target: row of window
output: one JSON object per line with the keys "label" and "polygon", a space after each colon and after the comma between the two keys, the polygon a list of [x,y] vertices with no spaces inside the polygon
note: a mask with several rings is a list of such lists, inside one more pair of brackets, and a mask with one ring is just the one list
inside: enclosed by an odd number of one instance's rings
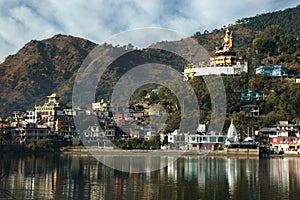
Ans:
{"label": "row of window", "polygon": [[31,139],[36,140],[38,139],[41,140],[45,138],[43,136],[37,137],[39,136],[28,136],[24,138],[26,139],[24,140],[33,140]]}
{"label": "row of window", "polygon": [[208,137],[191,137],[190,136],[191,142],[217,142],[222,143],[226,141],[226,137],[219,137],[215,136],[212,136]]}
{"label": "row of window", "polygon": [[[102,132],[98,133],[100,132],[96,133],[98,132],[86,132],[84,133],[85,137],[104,137],[104,133]],[[112,136],[113,134],[114,133],[110,131],[106,131],[105,134],[107,136]]]}

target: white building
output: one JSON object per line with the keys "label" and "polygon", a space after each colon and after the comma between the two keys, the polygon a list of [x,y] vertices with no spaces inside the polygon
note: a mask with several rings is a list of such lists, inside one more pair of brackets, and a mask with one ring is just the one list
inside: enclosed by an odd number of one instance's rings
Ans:
{"label": "white building", "polygon": [[102,98],[100,102],[92,103],[92,110],[96,111],[100,111],[104,112],[105,111],[109,111],[111,107],[110,102],[108,101],[104,101]]}
{"label": "white building", "polygon": [[194,134],[188,136],[188,147],[187,145],[188,150],[217,150],[215,149],[224,145],[226,140],[226,136],[222,135],[202,135]]}
{"label": "white building", "polygon": [[227,141],[230,142],[236,142],[237,140],[237,132],[236,128],[233,123],[233,120],[232,120],[227,133]]}
{"label": "white building", "polygon": [[171,149],[182,150],[186,150],[187,146],[188,137],[188,133],[181,133],[180,130],[175,130],[174,132],[170,133],[167,135],[168,139],[168,148]]}
{"label": "white building", "polygon": [[29,123],[35,123],[36,121],[35,115],[35,111],[31,110],[27,110],[26,112],[25,121],[27,121]]}
{"label": "white building", "polygon": [[63,109],[63,111],[64,115],[68,115],[77,116],[81,115],[88,114],[86,109],[82,108],[79,106],[74,106],[71,108],[67,108]]}
{"label": "white building", "polygon": [[109,141],[106,136],[106,132],[103,130],[102,130],[100,126],[94,125],[92,126],[90,126],[87,128],[88,129],[83,131],[83,137],[84,135],[83,141],[84,145],[96,146],[104,148],[107,146],[111,146]]}
{"label": "white building", "polygon": [[35,143],[41,140],[46,139],[50,136],[50,129],[48,128],[30,127],[17,127],[11,130],[12,136],[12,137],[15,141],[17,137],[21,143],[27,144],[31,143]]}

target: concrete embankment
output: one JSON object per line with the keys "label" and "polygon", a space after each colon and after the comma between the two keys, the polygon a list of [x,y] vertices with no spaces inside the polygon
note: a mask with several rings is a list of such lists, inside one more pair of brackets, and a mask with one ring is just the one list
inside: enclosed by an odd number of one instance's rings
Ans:
{"label": "concrete embankment", "polygon": [[[295,151],[288,152],[284,152],[284,154],[265,154],[262,156],[259,155],[259,149],[231,149],[208,151],[193,151],[171,150],[126,150],[107,148],[103,149],[103,148],[94,147],[74,146],[69,147],[61,147],[58,151],[54,152],[50,151],[43,151],[43,153],[54,153],[63,154],[86,155],[121,156],[165,156],[182,157],[186,156],[207,157],[205,156],[214,157],[254,157],[252,158],[259,157],[269,158],[280,157],[300,157],[300,155]],[[39,152],[33,152],[25,145],[15,144],[3,145],[3,143],[0,147],[0,153],[37,153]]]}
{"label": "concrete embankment", "polygon": [[28,148],[24,145],[16,144],[0,144],[0,152],[5,153],[17,153],[28,152]]}
{"label": "concrete embankment", "polygon": [[217,151],[219,150],[213,151],[193,151],[171,150],[132,150],[110,149],[103,149],[95,147],[91,148],[92,147],[84,148],[71,148],[67,147],[69,148],[61,148],[61,153],[66,154],[89,154],[93,155],[114,156],[173,156],[177,157],[192,156],[202,157],[209,156],[216,156],[214,157],[221,156],[254,156],[258,157],[258,149],[257,151],[251,150],[248,151],[240,150],[241,151],[235,150],[226,151],[228,150]]}
{"label": "concrete embankment", "polygon": [[[61,154],[69,154],[92,155],[115,156],[173,156],[177,157],[192,156],[203,157],[207,156],[212,157],[248,157],[259,158],[259,149],[228,149],[224,150],[206,151],[186,151],[178,150],[180,151],[172,150],[132,150],[110,149],[104,149],[96,147],[89,148],[81,147],[79,148],[65,147],[61,149]],[[262,157],[300,157],[296,152],[287,152],[283,154],[268,154]]]}

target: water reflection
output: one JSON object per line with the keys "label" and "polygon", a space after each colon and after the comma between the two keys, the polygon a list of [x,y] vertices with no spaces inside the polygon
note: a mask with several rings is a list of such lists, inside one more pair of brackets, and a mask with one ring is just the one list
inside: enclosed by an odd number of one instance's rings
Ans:
{"label": "water reflection", "polygon": [[[157,171],[149,172],[145,169],[143,173],[128,173],[119,171],[105,166],[92,157],[86,156],[59,155],[55,156],[2,156],[0,162],[0,197],[6,199],[39,199],[43,198],[48,199],[161,199],[298,199],[300,194],[300,158],[282,158],[258,160],[259,159],[213,158],[185,157],[180,158],[172,164]],[[155,165],[162,164],[173,159],[172,157],[161,157],[160,160],[155,158]],[[145,158],[145,162],[151,165],[153,160]]]}

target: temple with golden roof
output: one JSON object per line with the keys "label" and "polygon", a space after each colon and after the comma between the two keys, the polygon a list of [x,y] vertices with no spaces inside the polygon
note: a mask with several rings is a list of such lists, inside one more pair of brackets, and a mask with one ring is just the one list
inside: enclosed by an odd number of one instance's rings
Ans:
{"label": "temple with golden roof", "polygon": [[228,28],[225,32],[225,35],[221,47],[216,47],[215,56],[210,59],[211,62],[205,66],[203,66],[191,64],[186,65],[183,73],[186,78],[186,79],[190,79],[194,77],[194,76],[215,75],[239,75],[243,72],[248,72],[248,64],[247,60],[239,58],[236,57],[236,53],[233,49],[233,40],[232,33]]}

